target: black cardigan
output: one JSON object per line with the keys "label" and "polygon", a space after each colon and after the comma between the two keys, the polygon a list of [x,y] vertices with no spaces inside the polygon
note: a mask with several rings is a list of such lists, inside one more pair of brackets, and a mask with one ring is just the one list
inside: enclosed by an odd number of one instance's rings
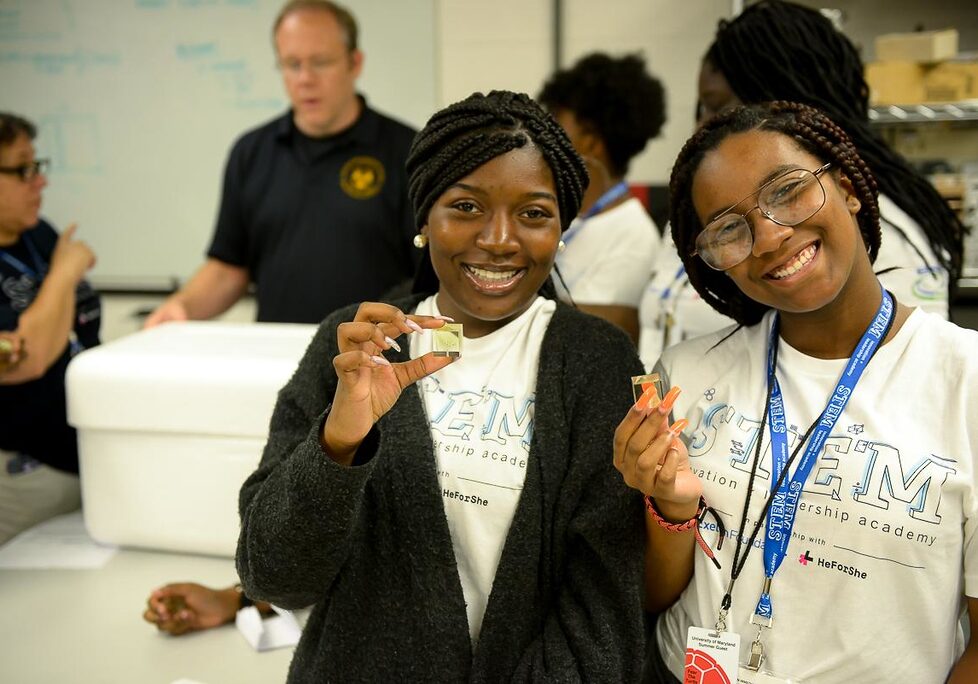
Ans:
{"label": "black cardigan", "polygon": [[[432,441],[418,389],[411,385],[372,430],[373,446],[362,445],[355,467],[340,467],[321,451],[318,436],[323,414],[338,384],[331,360],[337,354],[336,325],[354,318],[355,306],[339,310],[325,319],[290,382],[280,392],[260,466],[243,485],[240,496],[241,529],[236,564],[247,595],[287,608],[314,607],[291,664],[288,682],[416,681],[449,682],[546,681],[630,682],[639,679],[644,651],[641,597],[644,531],[642,500],[613,467],[613,431],[632,403],[629,376],[643,372],[633,346],[622,332],[601,320],[559,303],[544,336],[536,386],[535,420],[524,487],[504,547],[476,647],[471,644],[464,600],[436,473]],[[395,302],[403,311],[412,311],[420,297]],[[391,361],[407,360],[408,344],[402,353],[387,352]]]}

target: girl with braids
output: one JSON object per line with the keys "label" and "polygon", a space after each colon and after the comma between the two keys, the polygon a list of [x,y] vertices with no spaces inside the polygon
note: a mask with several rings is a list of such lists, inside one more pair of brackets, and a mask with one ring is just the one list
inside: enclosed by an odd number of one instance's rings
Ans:
{"label": "girl with braids", "polygon": [[[628,377],[642,371],[627,335],[610,324],[555,301],[550,274],[561,235],[576,214],[587,179],[583,164],[558,124],[524,94],[476,94],[435,114],[414,141],[407,165],[423,257],[413,296],[390,304],[369,302],[335,312],[324,321],[292,379],[279,395],[261,465],[242,487],[237,565],[246,595],[288,608],[315,604],[292,663],[288,681],[635,681],[641,671],[644,643],[641,603],[642,501],[624,484],[608,459],[614,424],[631,402]],[[453,318],[465,331],[460,358],[432,353],[431,334]]]}
{"label": "girl with braids", "polygon": [[[670,347],[656,366],[679,421],[670,425],[663,411],[631,409],[615,431],[615,462],[629,484],[647,495],[646,607],[659,612],[653,667],[665,683],[683,675],[684,653],[700,627],[740,635],[735,653],[746,681],[761,681],[759,673],[802,682],[978,682],[978,490],[974,452],[978,441],[978,334],[904,303],[882,288],[872,266],[881,246],[876,181],[851,139],[821,112],[802,104],[777,102],[734,109],[709,120],[685,145],[674,166],[670,183],[672,235],[695,291],[714,308],[737,322],[737,326]],[[969,612],[972,637],[966,645],[959,618]],[[696,515],[707,503],[719,522]]]}
{"label": "girl with braids", "polygon": [[[874,133],[868,122],[868,87],[863,77],[863,65],[854,44],[818,11],[780,0],[764,0],[750,6],[734,19],[721,21],[714,40],[703,59],[698,84],[698,124],[731,106],[778,100],[801,102],[820,109],[849,133],[859,153],[877,178],[882,242],[875,268],[882,282],[902,301],[948,318],[948,285],[956,280],[961,265],[963,226],[932,186]],[[641,306],[643,362],[653,363],[664,345],[714,330],[728,322],[707,309],[683,278],[675,277],[680,264],[669,250],[664,250]]]}

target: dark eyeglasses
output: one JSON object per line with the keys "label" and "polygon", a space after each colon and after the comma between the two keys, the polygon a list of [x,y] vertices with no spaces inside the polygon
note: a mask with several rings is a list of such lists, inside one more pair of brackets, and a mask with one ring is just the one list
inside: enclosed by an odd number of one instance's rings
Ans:
{"label": "dark eyeglasses", "polygon": [[50,160],[46,159],[40,159],[14,167],[0,167],[0,173],[18,176],[22,182],[26,182],[33,181],[38,175],[46,174],[50,164]]}
{"label": "dark eyeglasses", "polygon": [[[696,238],[694,255],[698,255],[710,267],[716,270],[727,270],[744,261],[752,252],[754,237],[753,228],[746,217],[757,208],[766,218],[779,225],[792,227],[808,219],[821,209],[825,201],[825,191],[818,176],[831,167],[831,162],[813,171],[802,169],[791,170],[766,183],[706,225]],[[749,210],[741,214],[731,210],[756,194],[758,202]]]}

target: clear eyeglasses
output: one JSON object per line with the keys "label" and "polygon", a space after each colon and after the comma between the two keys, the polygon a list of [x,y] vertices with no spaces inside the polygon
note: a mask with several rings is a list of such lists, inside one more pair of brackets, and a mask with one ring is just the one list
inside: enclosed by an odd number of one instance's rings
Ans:
{"label": "clear eyeglasses", "polygon": [[22,182],[29,182],[35,179],[38,175],[46,174],[51,160],[45,159],[40,159],[14,167],[0,167],[0,173],[20,176],[19,177]]}
{"label": "clear eyeglasses", "polygon": [[[699,256],[710,267],[716,270],[727,270],[744,261],[752,252],[754,238],[753,229],[746,217],[757,208],[768,219],[779,225],[791,227],[805,221],[821,209],[825,201],[825,191],[818,176],[831,167],[831,162],[813,171],[802,169],[791,170],[762,185],[756,190],[715,219],[709,222],[696,238],[696,250],[693,254]],[[741,214],[731,210],[756,194],[758,202],[749,210]]]}
{"label": "clear eyeglasses", "polygon": [[337,59],[321,57],[315,57],[304,61],[296,59],[280,60],[277,63],[277,67],[286,75],[292,78],[298,78],[302,73],[304,68],[308,67],[309,71],[316,77],[323,75],[330,68],[337,63]]}

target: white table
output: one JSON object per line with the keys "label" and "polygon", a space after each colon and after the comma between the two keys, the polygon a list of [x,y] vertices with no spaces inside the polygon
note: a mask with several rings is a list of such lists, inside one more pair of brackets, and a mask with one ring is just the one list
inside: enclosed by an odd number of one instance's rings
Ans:
{"label": "white table", "polygon": [[259,653],[253,650],[232,625],[173,638],[159,632],[141,617],[149,591],[168,582],[193,581],[214,587],[230,586],[236,579],[233,561],[228,559],[128,550],[120,550],[103,568],[95,570],[0,570],[0,682],[27,684],[169,684],[183,677],[206,684],[284,683],[293,648]]}

